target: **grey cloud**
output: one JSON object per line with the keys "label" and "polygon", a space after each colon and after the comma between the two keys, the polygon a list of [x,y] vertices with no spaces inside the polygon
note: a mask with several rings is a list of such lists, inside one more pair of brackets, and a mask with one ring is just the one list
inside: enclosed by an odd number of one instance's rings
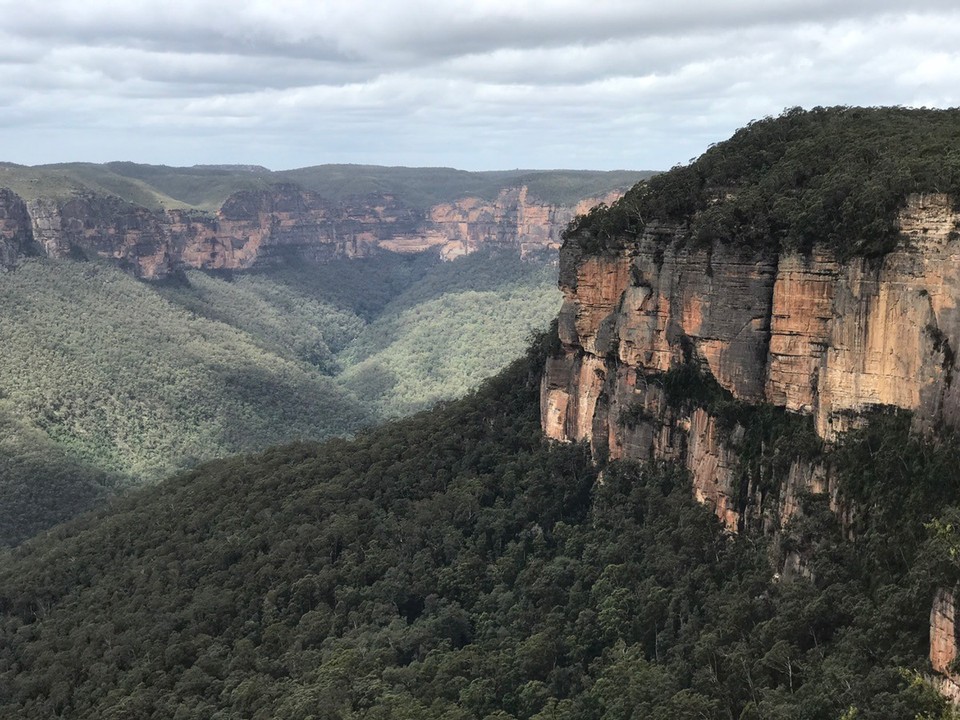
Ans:
{"label": "grey cloud", "polygon": [[[504,3],[378,1],[299,3],[275,3],[271,12],[243,13],[245,5],[221,0],[202,0],[169,6],[145,2],[117,3],[89,0],[83,3],[46,2],[26,13],[9,14],[3,23],[13,31],[27,36],[66,43],[103,43],[141,48],[322,59],[347,63],[366,58],[394,58],[399,53],[413,63],[506,49],[528,49],[664,36],[681,36],[698,31],[714,32],[753,27],[781,26],[799,23],[831,23],[850,18],[867,18],[903,12],[903,3],[883,0],[838,3],[826,0],[809,0],[772,3],[766,0],[733,3],[573,2]],[[931,0],[922,7],[924,13],[955,9],[951,2]]]}
{"label": "grey cloud", "polygon": [[377,75],[377,69],[365,66],[350,66],[345,68],[334,63],[312,60],[291,63],[287,58],[205,54],[181,54],[169,52],[128,52],[120,63],[114,51],[99,50],[89,54],[84,63],[88,67],[95,68],[107,78],[118,82],[136,78],[148,84],[155,84],[174,90],[179,87],[188,95],[230,93],[268,89],[280,89],[321,85],[341,85],[369,80]]}
{"label": "grey cloud", "polygon": [[222,0],[38,2],[27,12],[11,13],[12,0],[0,0],[0,137],[17,162],[125,159],[168,163],[247,162],[279,167],[335,161],[486,168],[523,166],[664,167],[688,158],[753,118],[799,104],[957,104],[960,94],[953,86],[960,64],[954,46],[960,19],[951,3],[932,0],[919,12],[903,13],[901,2],[749,1],[734,3],[661,3],[587,0],[385,1],[260,3]]}

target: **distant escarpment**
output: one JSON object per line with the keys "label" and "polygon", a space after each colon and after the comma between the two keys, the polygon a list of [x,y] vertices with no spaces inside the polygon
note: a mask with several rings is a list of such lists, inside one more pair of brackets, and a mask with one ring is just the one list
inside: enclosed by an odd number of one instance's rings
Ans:
{"label": "distant escarpment", "polygon": [[600,202],[611,202],[623,193],[613,188],[595,197],[583,197],[567,205],[540,200],[524,185],[503,187],[492,200],[468,196],[423,207],[410,205],[391,193],[376,193],[333,200],[297,184],[283,183],[260,188],[239,190],[230,194],[215,213],[190,208],[152,209],[117,196],[81,189],[66,196],[37,196],[25,201],[11,190],[0,190],[0,265],[9,269],[28,246],[52,257],[101,257],[115,260],[142,279],[160,279],[181,268],[242,270],[269,259],[274,253],[294,253],[315,262],[337,257],[364,257],[382,250],[406,253],[435,249],[448,259],[491,247],[514,249],[523,257],[560,247],[560,233],[575,215]]}

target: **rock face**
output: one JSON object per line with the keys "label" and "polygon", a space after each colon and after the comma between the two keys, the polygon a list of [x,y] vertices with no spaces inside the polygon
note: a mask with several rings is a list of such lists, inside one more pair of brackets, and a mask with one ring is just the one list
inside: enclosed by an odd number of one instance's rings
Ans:
{"label": "rock face", "polygon": [[493,202],[468,197],[423,211],[407,207],[390,195],[373,195],[340,203],[331,203],[319,195],[293,185],[279,185],[267,190],[235,192],[215,215],[181,210],[153,211],[108,196],[78,195],[67,200],[41,198],[26,204],[9,190],[0,190],[0,266],[8,268],[31,243],[49,257],[96,256],[113,259],[144,279],[162,278],[179,267],[214,269],[245,269],[280,252],[293,252],[312,260],[369,255],[380,250],[418,252],[435,248],[447,259],[490,246],[513,248],[523,256],[560,247],[559,233],[576,214],[601,201],[612,202],[619,193],[585,200],[573,207],[550,205],[531,197],[525,187],[503,189]]}
{"label": "rock face", "polygon": [[16,195],[8,190],[0,188],[0,269],[12,267],[18,257],[32,250],[32,237],[30,230],[29,217],[25,203]]}
{"label": "rock face", "polygon": [[960,702],[960,679],[952,667],[958,653],[955,592],[939,588],[934,599],[930,617],[930,659],[933,670],[939,675],[934,679],[939,691],[955,703]]}
{"label": "rock face", "polygon": [[[648,227],[644,236],[618,251],[587,255],[573,244],[562,249],[560,285],[565,297],[558,324],[563,354],[548,361],[541,394],[542,425],[547,437],[563,441],[588,440],[596,454],[608,453],[611,458],[676,458],[690,468],[697,497],[711,505],[732,531],[743,525],[742,514],[754,492],[735,477],[737,430],[721,432],[715,419],[701,409],[684,414],[669,407],[657,378],[686,362],[698,363],[737,399],[752,403],[764,402],[813,417],[817,433],[829,441],[856,422],[861,413],[882,405],[912,410],[920,427],[957,423],[960,398],[952,380],[956,348],[960,347],[960,239],[951,200],[943,195],[912,196],[899,217],[903,238],[897,249],[881,259],[855,259],[841,264],[822,247],[803,255],[738,250],[722,244],[697,249],[684,244],[670,227]],[[752,505],[752,512],[787,514],[798,484],[830,489],[829,474],[821,467],[793,467],[787,477],[773,479],[782,489],[775,508]]]}
{"label": "rock face", "polygon": [[941,588],[936,594],[931,612],[930,623],[930,659],[934,670],[943,673],[949,673],[951,664],[957,657],[957,647],[955,601],[953,593]]}

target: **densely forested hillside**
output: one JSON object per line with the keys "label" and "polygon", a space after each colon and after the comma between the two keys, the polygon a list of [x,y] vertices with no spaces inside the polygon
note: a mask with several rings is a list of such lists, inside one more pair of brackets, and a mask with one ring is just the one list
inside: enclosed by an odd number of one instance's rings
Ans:
{"label": "densely forested hillside", "polygon": [[0,386],[21,417],[34,422],[53,440],[93,464],[135,476],[158,478],[177,465],[190,465],[202,458],[218,455],[231,446],[262,447],[285,438],[323,436],[355,429],[370,419],[356,398],[304,363],[285,357],[233,326],[188,313],[163,300],[154,289],[106,266],[65,262],[30,262],[0,279],[0,341],[5,349],[0,360]]}
{"label": "densely forested hillside", "polygon": [[387,415],[403,414],[461,394],[520,354],[532,329],[544,327],[558,309],[554,267],[496,254],[478,254],[445,264],[433,256],[384,256],[319,266],[280,262],[251,272],[216,276],[193,271],[159,286],[142,283],[105,264],[31,260],[0,279],[0,422],[19,429],[0,442],[0,541],[15,542],[95,503],[114,488],[151,482],[207,459],[297,439],[320,439],[357,430]]}
{"label": "densely forested hillside", "polygon": [[[904,424],[895,417],[853,437],[836,459],[851,498],[865,507],[850,542],[821,497],[806,498],[804,514],[775,548],[759,537],[729,537],[709,510],[692,501],[686,474],[670,466],[608,464],[600,484],[585,447],[549,445],[540,436],[537,394],[543,352],[536,350],[475,394],[437,410],[384,426],[352,440],[298,445],[216,462],[134,495],[0,556],[0,716],[23,718],[252,718],[624,719],[903,718],[940,716],[944,704],[918,677],[923,670],[929,597],[953,566],[937,532],[927,541],[923,520],[958,490],[940,471],[952,458],[906,438]],[[780,579],[772,571],[781,552],[801,552],[812,575]],[[905,505],[901,491],[905,472],[920,478]],[[882,461],[864,471],[863,457]]]}
{"label": "densely forested hillside", "polygon": [[35,424],[21,416],[9,400],[0,398],[0,545],[14,544],[37,531],[68,519],[78,513],[103,503],[111,493],[122,484],[122,477],[101,467],[93,466],[69,448],[60,445]]}
{"label": "densely forested hillside", "polygon": [[[548,443],[540,432],[539,389],[547,356],[560,352],[557,325],[520,359],[467,397],[372,428],[363,423],[456,393],[452,368],[469,378],[505,358],[489,349],[518,341],[541,311],[553,315],[548,269],[494,256],[474,256],[452,263],[388,256],[369,260],[379,282],[369,287],[359,263],[311,268],[281,263],[231,277],[188,273],[161,287],[143,285],[98,264],[30,262],[1,281],[41,288],[0,297],[0,341],[25,344],[4,356],[0,404],[0,457],[9,495],[41,472],[54,478],[34,495],[44,499],[69,486],[75,507],[88,507],[135,476],[128,459],[181,462],[189,448],[259,441],[293,420],[333,432],[341,403],[353,400],[355,437],[289,444],[207,463],[131,493],[0,553],[0,717],[97,719],[496,720],[956,720],[957,714],[930,685],[930,604],[938,590],[960,587],[960,444],[954,430],[912,434],[910,415],[876,406],[834,444],[820,442],[811,417],[737,401],[691,357],[657,379],[671,408],[708,408],[719,433],[737,433],[739,493],[761,493],[770,512],[737,536],[691,496],[691,479],[680,464],[613,462],[581,445]],[[693,163],[633,189],[625,200],[573,223],[567,241],[599,253],[664,221],[692,242],[727,241],[781,249],[828,243],[840,256],[884,253],[895,236],[894,214],[907,191],[955,190],[954,112],[934,112],[921,132],[898,110],[817,109],[759,121]],[[798,454],[823,461],[830,494],[802,494],[782,528],[774,515],[780,478]],[[162,449],[154,422],[170,418],[141,397],[142,392],[196,415],[174,452]],[[60,510],[20,504],[10,510],[42,526]],[[644,405],[623,408],[623,421],[650,418]],[[209,419],[235,418],[229,432]]]}
{"label": "densely forested hillside", "polygon": [[796,109],[754,122],[709,149],[692,164],[677,167],[636,186],[608,210],[599,208],[572,224],[569,234],[587,249],[610,247],[659,223],[679,224],[693,242],[719,241],[776,249],[808,249],[816,242],[832,247],[840,257],[883,254],[893,248],[897,238],[896,215],[910,193],[949,193],[960,203],[960,109],[834,108]]}
{"label": "densely forested hillside", "polygon": [[439,400],[457,397],[503,367],[505,359],[514,357],[527,341],[531,328],[542,329],[554,318],[559,308],[560,295],[556,288],[556,265],[505,261],[483,254],[476,254],[445,265],[395,298],[373,322],[366,326],[341,354],[344,385],[371,403],[379,417],[395,417],[428,407]]}

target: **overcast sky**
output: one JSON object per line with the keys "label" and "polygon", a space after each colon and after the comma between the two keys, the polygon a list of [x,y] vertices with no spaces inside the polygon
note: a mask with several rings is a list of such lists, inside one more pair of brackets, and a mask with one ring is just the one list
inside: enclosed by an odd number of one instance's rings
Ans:
{"label": "overcast sky", "polygon": [[631,0],[0,0],[0,160],[31,164],[80,160],[100,162],[121,159],[163,164],[248,163],[279,169],[334,162],[489,169],[517,168],[664,169],[695,156],[745,123],[794,105],[899,105],[947,107],[960,104],[960,17],[952,2],[928,1],[905,13],[903,0],[744,0],[740,2]]}

